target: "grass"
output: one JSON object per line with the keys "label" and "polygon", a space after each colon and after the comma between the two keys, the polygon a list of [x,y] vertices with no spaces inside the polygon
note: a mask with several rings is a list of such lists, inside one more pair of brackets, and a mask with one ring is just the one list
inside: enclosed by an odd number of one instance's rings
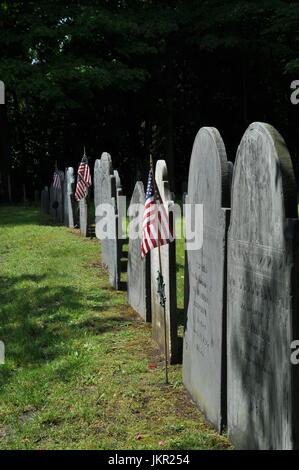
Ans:
{"label": "grass", "polygon": [[[181,366],[171,367],[170,378],[171,386],[164,386],[163,360],[151,339],[150,326],[143,323],[126,303],[126,292],[114,292],[109,286],[106,273],[99,264],[99,245],[97,241],[81,238],[77,231],[47,225],[48,221],[34,208],[0,207],[0,275],[1,281],[0,336],[6,347],[6,364],[0,366],[0,449],[225,449],[231,447],[225,436],[220,436],[209,427],[184,390],[181,380]],[[156,364],[156,368],[150,369],[148,364]]]}

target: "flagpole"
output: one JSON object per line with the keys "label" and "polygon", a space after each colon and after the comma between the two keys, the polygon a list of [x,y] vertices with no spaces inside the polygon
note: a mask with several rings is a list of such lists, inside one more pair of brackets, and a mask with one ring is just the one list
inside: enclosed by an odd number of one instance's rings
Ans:
{"label": "flagpole", "polygon": [[[166,309],[165,285],[162,272],[161,252],[161,248],[159,235],[160,231],[158,226],[157,234],[158,232],[157,246],[158,250],[159,264],[158,279],[157,277],[158,287],[158,293],[160,297],[160,305],[163,309],[164,323],[164,340],[165,362],[165,384],[167,385],[169,384],[168,371],[168,356],[167,333]],[[153,176],[153,181],[155,198],[155,202],[160,199],[156,197],[157,193],[152,155],[150,155],[150,168],[152,172]],[[160,205],[160,200],[159,203]]]}
{"label": "flagpole", "polygon": [[[90,223],[89,210],[89,188],[87,188],[86,191],[86,201],[87,219],[87,231],[86,236],[91,238],[92,239]],[[88,158],[86,154],[86,148],[84,144],[84,151],[83,158],[85,158],[88,163]]]}

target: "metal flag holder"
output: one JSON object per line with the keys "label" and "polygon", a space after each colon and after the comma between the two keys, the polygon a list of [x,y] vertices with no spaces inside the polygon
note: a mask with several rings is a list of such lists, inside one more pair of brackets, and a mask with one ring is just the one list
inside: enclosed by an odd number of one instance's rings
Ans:
{"label": "metal flag holder", "polygon": [[[159,262],[159,269],[157,272],[157,279],[156,277],[157,285],[157,291],[160,301],[160,305],[163,309],[164,331],[164,341],[165,363],[165,384],[167,385],[169,384],[168,371],[168,355],[167,332],[166,307],[165,284],[162,271],[161,250],[160,240],[159,235],[159,227],[157,231],[158,235],[157,243]],[[159,212],[160,199],[156,185],[153,168],[153,159],[151,154],[150,156],[150,167],[153,176],[154,192],[155,204],[156,202]]]}

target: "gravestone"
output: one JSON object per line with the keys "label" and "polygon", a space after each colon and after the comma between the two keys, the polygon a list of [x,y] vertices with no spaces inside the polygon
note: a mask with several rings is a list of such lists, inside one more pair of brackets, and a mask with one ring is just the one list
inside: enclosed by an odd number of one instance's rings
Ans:
{"label": "gravestone", "polygon": [[[162,273],[165,284],[166,308],[166,323],[167,345],[169,361],[171,364],[178,362],[178,343],[177,330],[178,326],[177,319],[176,288],[176,265],[175,240],[171,243],[160,247]],[[152,321],[152,334],[161,351],[165,353],[164,341],[165,329],[164,314],[163,309],[160,304],[160,298],[157,291],[157,279],[160,268],[159,257],[159,250],[156,248],[151,250],[150,254],[151,258],[151,299]],[[155,178],[162,200],[169,215],[170,225],[174,227],[173,218],[173,201],[171,200],[166,163],[163,159],[156,162]]]}
{"label": "gravestone", "polygon": [[123,200],[123,191],[120,177],[118,171],[114,170],[115,181],[116,185],[116,209],[118,217],[118,234],[119,252],[121,257],[123,254],[123,244],[126,237],[125,224],[126,226],[126,205]]}
{"label": "gravestone", "polygon": [[116,209],[118,214],[121,205],[119,199],[121,195],[122,197],[122,189],[121,180],[119,174],[117,170],[114,170],[115,181],[116,187]]}
{"label": "gravestone", "polygon": [[220,432],[226,421],[226,266],[227,232],[229,219],[230,193],[230,171],[223,141],[217,129],[209,127],[205,127],[200,129],[195,139],[190,162],[188,188],[188,202],[192,208],[191,217],[195,217],[195,208],[197,204],[203,205],[203,234],[202,247],[191,247],[187,249],[188,262],[189,298],[184,338],[183,357],[183,382],[192,397],[212,425]]}
{"label": "gravestone", "polygon": [[48,186],[45,186],[43,190],[41,192],[41,211],[47,214],[49,213],[50,203]]}
{"label": "gravestone", "polygon": [[79,220],[80,232],[83,237],[87,237],[88,235],[88,207],[87,196],[79,201]]}
{"label": "gravestone", "polygon": [[74,228],[74,206],[75,204],[74,197],[75,181],[74,170],[71,166],[65,169],[64,192],[64,224],[70,228]]}
{"label": "gravestone", "polygon": [[64,216],[64,209],[63,205],[64,201],[64,172],[60,171],[59,170],[60,182],[60,188],[54,188],[53,185],[53,181],[50,188],[50,214],[55,225],[56,224],[63,224]]}
{"label": "gravestone", "polygon": [[[188,259],[186,245],[186,240],[184,237],[184,317],[186,320],[189,301],[189,276],[188,263]],[[188,197],[186,192],[185,192],[182,199],[183,205],[183,219],[182,223],[185,224],[186,219],[185,208],[187,203],[188,205]]]}
{"label": "gravestone", "polygon": [[128,302],[137,313],[147,322],[151,322],[151,315],[150,274],[150,257],[148,254],[143,260],[141,258],[142,225],[145,200],[145,196],[144,187],[142,182],[137,182],[132,196],[128,212],[129,216],[129,237],[128,260],[127,274],[128,276]]}
{"label": "gravestone", "polygon": [[0,105],[4,105],[5,103],[5,87],[4,82],[0,80]]}
{"label": "gravestone", "polygon": [[[104,152],[100,159],[96,160],[94,170],[94,196],[96,216],[96,237],[101,240],[101,249],[102,263],[108,268],[110,284],[117,290],[120,286],[120,258],[118,236],[118,219],[116,201],[116,179],[113,170],[111,157],[108,153]],[[106,234],[99,233],[98,226],[103,220],[107,220],[105,226]]]}
{"label": "gravestone", "polygon": [[277,131],[268,124],[252,123],[244,134],[237,153],[232,186],[232,211],[228,239],[228,412],[228,432],[233,443],[240,449],[297,449],[299,442],[298,415],[299,392],[298,381],[298,366],[291,366],[291,342],[298,337],[298,223],[295,179],[290,156],[283,139]]}

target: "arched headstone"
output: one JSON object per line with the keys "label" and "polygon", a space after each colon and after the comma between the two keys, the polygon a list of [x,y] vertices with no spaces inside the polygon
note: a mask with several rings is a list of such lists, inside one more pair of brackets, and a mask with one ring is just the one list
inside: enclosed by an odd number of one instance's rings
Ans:
{"label": "arched headstone", "polygon": [[198,132],[194,144],[190,163],[189,174],[187,203],[192,207],[192,218],[196,214],[195,205],[203,205],[203,240],[202,247],[187,250],[188,262],[189,298],[184,338],[183,359],[183,382],[189,392],[209,421],[219,432],[226,421],[226,263],[227,233],[229,220],[230,192],[230,172],[223,141],[217,129],[209,127],[204,127]]}
{"label": "arched headstone", "polygon": [[114,170],[115,181],[116,185],[116,208],[118,219],[118,235],[119,251],[121,258],[124,254],[123,251],[123,247],[124,239],[126,239],[125,225],[126,223],[126,204],[120,177],[118,171]]}
{"label": "arched headstone", "polygon": [[111,156],[105,152],[102,155],[100,160],[96,160],[94,170],[94,194],[96,217],[96,225],[104,216],[107,219],[107,212],[102,209],[104,204],[109,212],[109,219],[107,221],[110,231],[108,238],[103,238],[98,233],[96,228],[97,237],[101,240],[101,245],[102,263],[108,268],[109,274],[109,279],[112,286],[116,289],[118,289],[120,285],[120,259],[118,235],[118,221],[116,195],[116,178],[113,171]]}
{"label": "arched headstone", "polygon": [[5,87],[4,82],[0,80],[0,105],[4,105],[5,103]]}
{"label": "arched headstone", "polygon": [[129,234],[128,261],[128,266],[127,270],[128,278],[128,302],[137,313],[147,322],[151,321],[151,308],[150,304],[151,300],[150,293],[150,255],[147,255],[142,261],[141,256],[142,226],[144,206],[145,202],[145,196],[144,187],[142,182],[137,182],[134,189],[129,208],[129,228],[131,231]]}
{"label": "arched headstone", "polygon": [[87,237],[88,235],[88,204],[87,197],[82,198],[79,202],[79,220],[80,232],[83,237]]}
{"label": "arched headstone", "polygon": [[64,192],[64,223],[67,227],[74,228],[74,197],[75,181],[74,170],[71,166],[65,169]]}
{"label": "arched headstone", "polygon": [[[165,285],[166,307],[166,326],[168,355],[170,363],[174,363],[178,361],[178,343],[177,330],[178,326],[177,319],[176,288],[176,264],[175,241],[171,243],[160,247],[162,273]],[[164,341],[165,328],[164,327],[164,314],[163,309],[160,304],[160,299],[157,288],[157,279],[160,268],[159,257],[159,250],[156,248],[151,250],[151,299],[152,321],[152,330],[153,338],[159,346],[162,352],[165,352]],[[170,224],[173,228],[173,213],[169,210],[173,204],[170,193],[166,163],[163,159],[156,162],[155,176],[155,180],[165,207],[169,213]]]}
{"label": "arched headstone", "polygon": [[269,124],[254,123],[246,130],[239,147],[233,176],[231,221],[228,236],[228,429],[230,438],[238,449],[298,449],[299,437],[298,403],[299,399],[298,368],[291,364],[291,342],[298,337],[298,230],[296,184],[290,156],[282,136]]}

